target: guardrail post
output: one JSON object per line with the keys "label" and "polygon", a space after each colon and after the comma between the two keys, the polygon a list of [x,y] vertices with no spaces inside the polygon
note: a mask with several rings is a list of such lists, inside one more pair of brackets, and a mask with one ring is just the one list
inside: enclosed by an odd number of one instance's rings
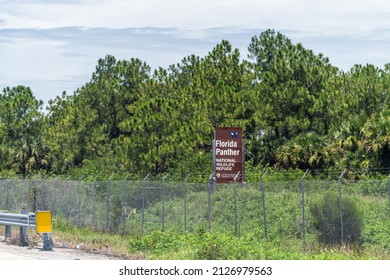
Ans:
{"label": "guardrail post", "polygon": [[[26,246],[28,245],[27,240],[27,234],[26,227],[21,226],[19,230],[19,241],[21,246]],[[28,213],[27,209],[21,209],[21,214],[28,214]]]}
{"label": "guardrail post", "polygon": [[5,239],[6,241],[11,238],[12,226],[10,225],[6,225],[5,228]]}

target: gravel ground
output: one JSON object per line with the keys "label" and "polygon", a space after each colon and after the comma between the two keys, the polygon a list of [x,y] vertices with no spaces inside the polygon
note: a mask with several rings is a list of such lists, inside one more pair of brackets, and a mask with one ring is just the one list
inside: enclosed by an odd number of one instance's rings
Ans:
{"label": "gravel ground", "polygon": [[84,251],[79,249],[75,249],[55,247],[50,251],[42,251],[42,244],[37,244],[36,246],[32,246],[24,247],[16,245],[11,244],[9,241],[5,242],[4,238],[0,238],[0,260],[111,260],[118,259],[117,257],[108,255],[102,250],[96,249],[89,252]]}

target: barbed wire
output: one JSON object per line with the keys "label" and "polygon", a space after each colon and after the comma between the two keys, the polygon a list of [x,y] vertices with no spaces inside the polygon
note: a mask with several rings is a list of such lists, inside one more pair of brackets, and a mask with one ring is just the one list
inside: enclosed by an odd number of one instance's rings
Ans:
{"label": "barbed wire", "polygon": [[[267,167],[263,168],[254,168],[242,173],[243,181],[255,182],[263,180],[268,181],[283,181],[300,180],[306,171],[305,180],[337,180],[342,175],[343,179],[350,180],[359,180],[384,179],[390,176],[390,167],[359,169],[308,169],[304,170],[300,169],[282,169]],[[198,173],[192,172],[184,173],[170,172],[156,174],[151,172],[143,174],[116,174],[114,173],[110,175],[94,174],[78,176],[70,175],[33,175],[24,177],[18,176],[7,176],[0,177],[0,181],[11,180],[34,180],[51,181],[55,180],[64,181],[136,181],[141,180],[174,182],[200,182],[207,183],[213,176],[213,170],[208,172]]]}

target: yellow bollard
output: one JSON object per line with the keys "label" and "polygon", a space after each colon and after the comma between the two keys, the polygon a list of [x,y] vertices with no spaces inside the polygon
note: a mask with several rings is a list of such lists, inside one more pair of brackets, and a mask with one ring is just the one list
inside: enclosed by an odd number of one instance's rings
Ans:
{"label": "yellow bollard", "polygon": [[39,233],[43,233],[43,250],[45,251],[52,250],[53,246],[53,243],[51,238],[52,230],[52,216],[51,211],[37,211],[36,214],[36,232]]}

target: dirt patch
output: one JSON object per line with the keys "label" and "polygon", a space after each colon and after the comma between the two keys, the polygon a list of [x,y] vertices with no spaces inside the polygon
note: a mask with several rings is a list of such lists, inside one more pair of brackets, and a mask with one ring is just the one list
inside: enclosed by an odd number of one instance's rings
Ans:
{"label": "dirt patch", "polygon": [[0,252],[0,259],[62,259],[67,260],[72,259],[89,260],[93,259],[122,260],[139,260],[144,259],[144,255],[140,254],[130,256],[116,252],[108,244],[104,244],[96,240],[89,243],[78,243],[73,240],[64,239],[55,235],[52,236],[53,244],[53,250],[49,251],[42,251],[43,245],[41,236],[33,232],[29,232],[27,236],[27,246],[20,246],[19,238],[19,234],[17,230],[13,228],[11,238],[4,239],[4,228],[0,229],[0,243],[1,247]]}

